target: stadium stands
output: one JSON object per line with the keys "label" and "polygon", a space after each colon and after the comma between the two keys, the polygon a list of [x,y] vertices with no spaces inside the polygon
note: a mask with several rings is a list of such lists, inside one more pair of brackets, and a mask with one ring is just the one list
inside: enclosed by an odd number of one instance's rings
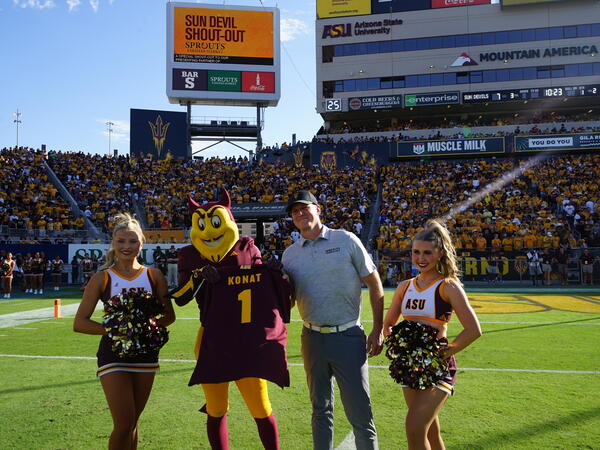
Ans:
{"label": "stadium stands", "polygon": [[83,229],[83,218],[76,218],[71,212],[69,206],[58,194],[58,190],[49,179],[42,162],[44,155],[41,151],[20,147],[22,148],[3,148],[0,152],[0,178],[2,185],[0,192],[0,230],[4,240],[10,242],[43,240],[52,241],[56,239],[70,240],[73,235],[73,231]]}
{"label": "stadium stands", "polygon": [[[157,160],[122,157],[112,158],[81,153],[52,152],[48,155],[33,149],[3,149],[0,155],[5,162],[1,169],[5,188],[0,197],[3,227],[20,227],[31,230],[45,226],[31,236],[36,238],[51,231],[46,224],[58,221],[62,227],[83,228],[83,222],[73,217],[44,172],[41,160],[46,158],[50,166],[90,220],[106,232],[111,231],[110,217],[120,211],[129,211],[139,216],[151,234],[186,229],[189,224],[186,201],[189,195],[200,203],[212,200],[220,187],[228,188],[233,204],[286,202],[290,192],[300,187],[309,187],[318,197],[323,209],[323,221],[330,227],[347,229],[368,240],[380,263],[382,276],[390,282],[406,277],[412,270],[406,256],[411,236],[420,229],[428,218],[445,216],[451,208],[456,208],[447,223],[461,251],[483,252],[490,255],[524,255],[529,248],[548,250],[551,259],[560,247],[567,248],[571,258],[578,258],[582,247],[600,247],[599,188],[596,180],[600,177],[600,154],[555,155],[541,160],[531,168],[525,165],[527,159],[515,157],[479,159],[408,161],[377,168],[366,163],[363,167],[322,169],[315,166],[309,169],[280,163],[251,162],[245,158],[180,160],[176,159]],[[299,236],[288,218],[283,217],[273,224],[273,231],[260,244],[266,258],[277,255]],[[492,191],[465,207],[459,205],[511,171],[516,174],[512,182]],[[24,169],[26,177],[17,178],[16,166]]]}

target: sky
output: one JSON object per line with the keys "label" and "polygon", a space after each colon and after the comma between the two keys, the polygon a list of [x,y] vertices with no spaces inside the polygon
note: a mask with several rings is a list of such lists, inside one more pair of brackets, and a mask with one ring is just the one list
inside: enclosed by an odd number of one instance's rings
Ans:
{"label": "sky", "polygon": [[[108,154],[109,149],[118,149],[119,154],[127,154],[129,150],[129,125],[130,109],[152,109],[185,112],[185,108],[168,102],[166,94],[165,66],[166,54],[166,0],[0,0],[0,51],[3,63],[0,69],[0,148],[15,146],[18,126],[18,145],[39,148],[45,143],[47,150],[80,151],[87,153]],[[323,122],[315,109],[315,0],[223,0],[204,2],[221,5],[278,6],[281,14],[281,97],[278,106],[265,108],[264,146],[290,142],[294,132],[299,140],[311,140]],[[192,117],[248,117],[256,120],[256,108],[193,106]],[[223,143],[196,155],[226,157],[248,154],[229,144]],[[255,143],[239,143],[245,148],[253,150]],[[113,122],[110,142],[107,122]],[[207,143],[197,143],[193,150],[204,147]],[[17,109],[20,123],[15,123]]]}

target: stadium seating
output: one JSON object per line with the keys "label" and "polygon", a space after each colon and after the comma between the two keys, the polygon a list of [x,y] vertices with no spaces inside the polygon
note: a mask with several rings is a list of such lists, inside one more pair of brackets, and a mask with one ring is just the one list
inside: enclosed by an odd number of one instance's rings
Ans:
{"label": "stadium seating", "polygon": [[[517,174],[513,182],[483,196],[467,207],[457,210],[447,221],[460,249],[511,250],[532,247],[546,248],[600,246],[600,222],[597,211],[600,195],[597,180],[600,175],[600,156],[594,154],[553,156],[528,169],[522,169],[525,163],[517,158],[404,162],[377,169],[367,166],[361,168],[307,169],[276,163],[271,164],[252,162],[245,158],[216,158],[182,161],[177,159],[155,160],[146,158],[110,157],[73,152],[51,152],[47,162],[91,221],[107,233],[111,228],[110,219],[116,212],[127,211],[137,214],[148,230],[186,229],[189,225],[186,202],[189,195],[200,203],[213,200],[220,187],[228,188],[233,203],[259,203],[286,202],[290,193],[299,188],[309,188],[317,195],[322,206],[324,223],[335,228],[343,228],[370,239],[373,248],[388,258],[396,258],[409,247],[410,238],[428,218],[441,216],[505,174],[513,171]],[[45,226],[43,216],[59,222],[62,227],[82,228],[83,224],[72,217],[37,163],[45,155],[33,149],[3,149],[1,155],[5,163],[0,170],[6,187],[0,197],[3,226],[33,229]],[[282,218],[262,245],[268,254],[277,254],[287,247],[294,238],[290,219]],[[368,212],[377,215],[378,227],[370,234]],[[26,178],[19,180],[14,169],[18,165],[25,168]],[[379,191],[381,200],[377,210],[373,209]],[[36,185],[40,192],[33,196]]]}
{"label": "stadium seating", "polygon": [[58,237],[70,236],[72,230],[83,230],[83,219],[73,217],[68,204],[60,196],[56,187],[50,182],[42,161],[45,156],[43,152],[21,147],[19,148],[3,148],[0,152],[0,178],[2,185],[0,192],[0,224],[1,232],[8,242],[45,240],[52,241]]}

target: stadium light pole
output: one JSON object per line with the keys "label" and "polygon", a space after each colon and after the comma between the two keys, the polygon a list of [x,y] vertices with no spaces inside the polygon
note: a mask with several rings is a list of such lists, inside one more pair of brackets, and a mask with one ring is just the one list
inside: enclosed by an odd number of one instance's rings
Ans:
{"label": "stadium light pole", "polygon": [[18,110],[14,113],[13,113],[16,117],[13,122],[16,124],[16,146],[18,149],[19,145],[19,125],[22,121],[20,120],[20,116],[23,114],[17,109]]}
{"label": "stadium light pole", "polygon": [[111,141],[112,127],[114,124],[113,122],[109,121],[106,122],[108,134],[108,155],[110,158],[111,150]]}

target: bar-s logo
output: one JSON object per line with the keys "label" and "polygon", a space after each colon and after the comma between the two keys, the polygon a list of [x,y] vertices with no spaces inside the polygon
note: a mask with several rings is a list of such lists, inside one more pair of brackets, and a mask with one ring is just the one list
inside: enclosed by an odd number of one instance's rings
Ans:
{"label": "bar-s logo", "polygon": [[323,39],[330,37],[330,38],[347,37],[352,36],[352,26],[351,22],[346,24],[325,25],[323,29],[322,38]]}

